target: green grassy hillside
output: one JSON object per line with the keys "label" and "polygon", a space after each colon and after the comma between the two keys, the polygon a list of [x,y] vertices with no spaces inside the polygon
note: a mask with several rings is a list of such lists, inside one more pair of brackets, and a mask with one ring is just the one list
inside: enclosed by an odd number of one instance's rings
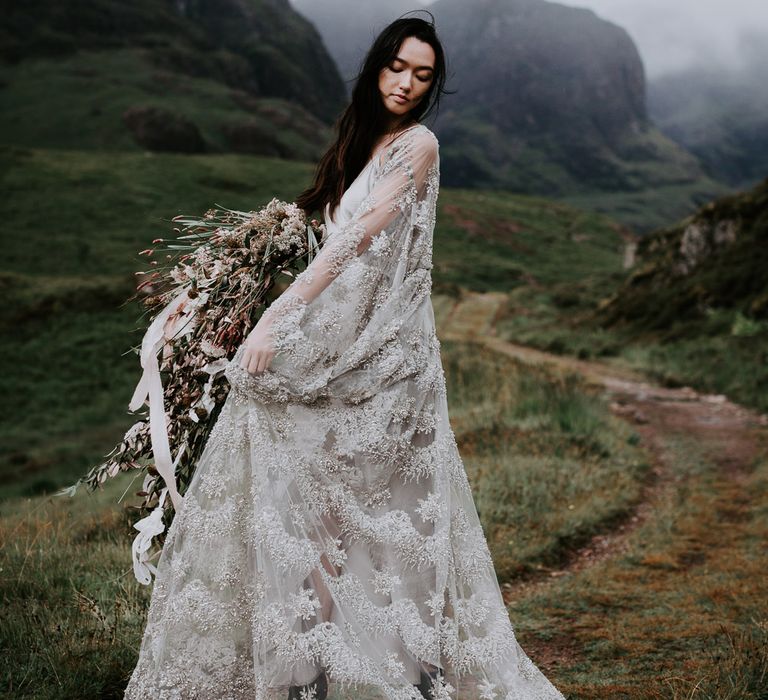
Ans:
{"label": "green grassy hillside", "polygon": [[19,370],[2,373],[2,394],[15,397],[14,417],[0,428],[0,480],[3,495],[49,491],[80,475],[88,464],[97,464],[132,422],[126,406],[139,375],[138,358],[128,350],[142,339],[142,312],[138,304],[122,305],[135,289],[135,272],[146,268],[146,260],[136,254],[158,236],[173,236],[171,218],[180,213],[203,213],[213,202],[234,208],[256,208],[275,196],[290,199],[310,180],[310,164],[236,156],[193,156],[6,148],[0,152],[0,186],[5,214],[5,253],[0,270],[0,283],[5,299],[0,316],[0,354],[5,365]]}
{"label": "green grassy hillside", "polygon": [[317,160],[330,136],[329,125],[345,101],[344,85],[315,28],[287,4],[260,0],[215,0],[205,3],[172,3],[143,0],[119,4],[106,0],[82,0],[64,5],[46,0],[7,6],[0,20],[0,143],[33,147],[190,152],[242,152],[304,160]]}
{"label": "green grassy hillside", "polygon": [[[123,474],[94,495],[81,488],[74,499],[45,496],[71,483],[110,450],[133,420],[126,407],[141,372],[137,356],[128,350],[138,343],[145,325],[138,304],[123,304],[134,290],[134,272],[146,268],[138,254],[152,239],[172,236],[171,216],[203,212],[213,203],[240,209],[256,209],[274,196],[291,199],[310,181],[311,164],[238,155],[179,155],[8,147],[0,149],[0,190],[5,215],[5,255],[0,263],[0,285],[6,301],[0,314],[0,359],[7,369],[0,380],[2,396],[11,397],[0,429],[0,593],[4,601],[2,644],[9,652],[0,663],[6,687],[20,698],[119,698],[135,661],[150,592],[132,578],[129,546],[140,473]],[[509,599],[519,641],[555,682],[576,698],[682,698],[688,683],[707,682],[716,700],[720,682],[734,687],[754,686],[765,665],[760,628],[748,622],[765,607],[758,544],[764,540],[757,512],[765,502],[741,502],[743,486],[751,496],[765,491],[765,462],[756,458],[749,482],[724,483],[710,456],[697,454],[687,442],[672,446],[676,456],[669,466],[676,489],[629,541],[626,553],[563,581],[557,579],[575,549],[633,521],[657,473],[642,447],[638,429],[611,416],[611,405],[599,392],[572,373],[530,366],[485,346],[449,337],[442,344],[451,419],[504,591],[514,591],[521,579],[547,577],[552,587],[529,594],[517,591]],[[691,335],[687,340],[697,351],[676,374],[653,354],[660,351],[659,339],[631,339],[620,330],[589,326],[590,315],[631,277],[622,267],[626,244],[634,239],[623,227],[605,217],[540,198],[442,188],[435,232],[435,310],[439,329],[453,298],[463,298],[467,288],[509,300],[495,324],[502,336],[588,357],[598,355],[670,372],[672,378],[712,363],[713,349],[731,336]],[[755,377],[756,360],[732,353],[715,356],[720,366],[706,381],[722,383],[728,371],[741,378]],[[721,679],[707,680],[710,666],[701,649],[725,656]],[[665,697],[670,673],[681,694]],[[695,547],[718,552],[710,565]],[[454,319],[454,328],[472,326],[465,317]]]}
{"label": "green grassy hillside", "polygon": [[[69,483],[108,451],[132,422],[126,406],[139,375],[138,357],[127,351],[141,340],[142,320],[139,305],[122,305],[134,289],[134,272],[146,269],[146,260],[136,255],[156,237],[172,235],[171,217],[181,213],[203,213],[213,202],[236,209],[256,209],[274,196],[290,200],[311,181],[311,164],[233,155],[188,155],[6,148],[0,152],[1,187],[8,231],[0,281],[7,302],[0,313],[2,358],[9,367],[23,362],[23,371],[4,373],[0,386],[5,395],[18,397],[19,414],[0,428],[0,479],[3,495],[31,494]],[[612,221],[537,198],[447,189],[442,192],[436,236],[435,289],[454,294],[461,287],[506,291],[519,286],[549,285],[561,280],[573,283],[596,270],[609,274],[620,270],[622,242]]]}
{"label": "green grassy hillside", "polygon": [[763,411],[768,410],[768,260],[766,256],[768,232],[768,180],[753,189],[712,201],[687,218],[659,229],[639,242],[631,274],[607,276],[597,273],[576,281],[513,289],[501,328],[503,337],[554,352],[589,357],[601,357],[644,370],[654,378],[674,387],[688,383],[700,390],[723,394]]}
{"label": "green grassy hillside", "polygon": [[[330,129],[315,114],[298,104],[276,97],[256,97],[244,90],[205,76],[186,75],[168,68],[153,65],[151,52],[145,48],[126,47],[105,51],[83,51],[61,58],[34,58],[12,66],[0,64],[0,143],[30,147],[132,151],[157,150],[181,150],[185,142],[166,148],[138,142],[123,116],[130,110],[158,110],[161,118],[171,124],[188,125],[199,134],[200,141],[191,142],[189,150],[249,152],[310,161],[319,157],[323,140],[330,137]],[[162,142],[163,133],[153,137]]]}

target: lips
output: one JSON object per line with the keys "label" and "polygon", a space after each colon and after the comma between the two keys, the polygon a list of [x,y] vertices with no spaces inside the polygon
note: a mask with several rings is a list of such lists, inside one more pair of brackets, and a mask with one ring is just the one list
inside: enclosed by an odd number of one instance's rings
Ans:
{"label": "lips", "polygon": [[393,94],[393,96],[397,101],[401,103],[405,103],[409,101],[408,99],[401,95]]}

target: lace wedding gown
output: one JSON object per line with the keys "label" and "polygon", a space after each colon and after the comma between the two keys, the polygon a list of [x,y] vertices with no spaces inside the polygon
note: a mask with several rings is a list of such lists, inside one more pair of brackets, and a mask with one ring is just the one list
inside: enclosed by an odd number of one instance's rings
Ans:
{"label": "lace wedding gown", "polygon": [[326,209],[327,238],[321,253],[265,313],[277,353],[267,371],[252,375],[239,366],[242,346],[224,371],[232,387],[167,535],[159,561],[139,659],[124,695],[128,699],[286,699],[289,685],[308,684],[325,671],[331,698],[413,700],[423,698],[414,685],[437,668],[433,697],[481,700],[552,700],[564,698],[528,658],[515,639],[448,416],[445,383],[430,296],[433,234],[439,183],[438,141],[427,127],[419,123],[398,135],[391,145],[372,159],[346,191],[333,220]]}

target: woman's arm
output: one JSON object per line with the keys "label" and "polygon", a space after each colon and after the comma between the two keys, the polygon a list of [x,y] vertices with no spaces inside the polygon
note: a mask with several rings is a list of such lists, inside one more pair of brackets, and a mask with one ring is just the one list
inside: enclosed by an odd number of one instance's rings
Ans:
{"label": "woman's arm", "polygon": [[240,365],[252,373],[261,372],[269,366],[275,354],[274,344],[271,330],[276,315],[304,306],[314,300],[343,270],[350,261],[364,252],[377,234],[384,233],[399,215],[407,212],[418,201],[423,198],[430,169],[436,164],[438,157],[438,143],[431,131],[418,131],[412,138],[403,142],[383,165],[374,185],[353,216],[339,231],[331,235],[313,261],[267,309],[245,341],[246,347]]}

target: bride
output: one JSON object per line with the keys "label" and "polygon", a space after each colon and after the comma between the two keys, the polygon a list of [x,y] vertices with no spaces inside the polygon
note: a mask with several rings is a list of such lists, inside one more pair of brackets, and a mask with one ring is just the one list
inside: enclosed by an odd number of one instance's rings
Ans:
{"label": "bride", "polygon": [[385,28],[369,50],[349,105],[337,123],[338,138],[319,163],[313,184],[296,201],[307,212],[324,209],[327,233],[322,250],[262,316],[224,371],[231,388],[167,535],[161,554],[138,660],[125,692],[125,699],[372,699],[563,700],[563,696],[537,669],[515,639],[448,416],[445,381],[430,299],[433,237],[439,182],[439,145],[432,131],[418,121],[438,102],[445,76],[444,54],[433,24],[417,18],[400,18]]}

